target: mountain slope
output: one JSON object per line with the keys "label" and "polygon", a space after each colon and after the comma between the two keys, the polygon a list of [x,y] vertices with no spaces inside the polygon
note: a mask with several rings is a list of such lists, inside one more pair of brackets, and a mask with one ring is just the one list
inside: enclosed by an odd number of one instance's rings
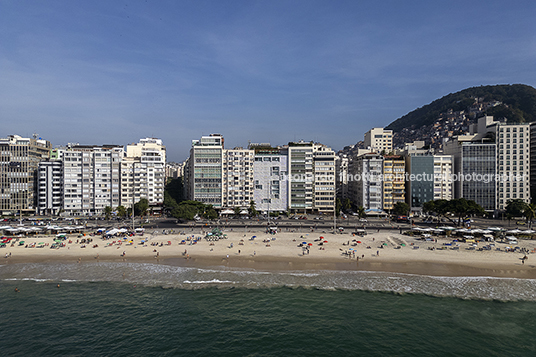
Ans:
{"label": "mountain slope", "polygon": [[473,87],[454,93],[449,94],[409,113],[389,124],[386,128],[398,132],[405,128],[417,128],[432,125],[442,112],[444,113],[451,109],[455,111],[465,110],[475,102],[475,98],[481,98],[485,102],[500,101],[500,105],[487,109],[483,114],[495,116],[497,119],[504,118],[509,122],[531,122],[536,121],[536,89],[530,86],[521,84],[515,84],[511,85],[500,85]]}

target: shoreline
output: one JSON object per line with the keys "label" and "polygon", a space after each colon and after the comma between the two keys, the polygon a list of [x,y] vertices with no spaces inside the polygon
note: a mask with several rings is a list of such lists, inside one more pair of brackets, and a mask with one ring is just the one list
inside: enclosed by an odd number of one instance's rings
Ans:
{"label": "shoreline", "polygon": [[[100,262],[131,263],[146,263],[195,268],[238,269],[250,269],[258,271],[318,271],[322,270],[384,272],[447,277],[488,277],[536,279],[536,258],[529,259],[525,264],[521,259],[524,253],[497,251],[478,251],[465,249],[468,244],[460,244],[459,250],[439,250],[452,238],[439,238],[437,243],[421,241],[393,232],[371,233],[361,238],[351,234],[309,233],[280,233],[276,234],[227,232],[228,239],[212,242],[202,239],[195,244],[179,244],[185,240],[202,234],[134,237],[132,245],[120,244],[118,238],[104,240],[99,236],[89,237],[94,239],[82,249],[73,236],[69,238],[72,242],[59,249],[49,249],[54,237],[24,237],[25,244],[42,242],[50,245],[42,248],[26,248],[22,246],[7,247],[0,250],[0,257],[12,253],[12,257],[0,258],[0,265],[43,263],[63,263],[84,264]],[[536,247],[536,241],[521,240],[519,246],[532,252]],[[404,241],[407,245],[395,250],[396,242]],[[307,249],[297,246],[302,242],[310,242]],[[319,247],[319,240],[328,242]],[[507,247],[498,242],[496,247]],[[141,240],[148,240],[142,245]],[[251,240],[253,234],[258,236]]]}

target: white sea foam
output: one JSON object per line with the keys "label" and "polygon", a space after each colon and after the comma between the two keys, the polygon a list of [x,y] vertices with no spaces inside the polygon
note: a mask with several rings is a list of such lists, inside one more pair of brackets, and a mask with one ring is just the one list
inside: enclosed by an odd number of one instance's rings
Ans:
{"label": "white sea foam", "polygon": [[233,269],[228,267],[204,269],[145,263],[120,263],[97,262],[88,264],[64,263],[47,263],[13,264],[3,267],[0,271],[0,280],[30,280],[38,282],[50,281],[79,282],[125,282],[143,285],[182,288],[189,288],[195,285],[202,288],[231,285],[236,288],[257,289],[284,287],[326,290],[350,290],[379,291],[408,294],[423,294],[437,296],[447,296],[470,299],[525,300],[536,301],[536,279],[497,278],[493,277],[443,277],[396,273],[364,271],[279,271],[271,272],[248,269]]}
{"label": "white sea foam", "polygon": [[209,281],[190,281],[186,280],[182,283],[191,284],[208,284],[219,283],[217,284],[226,283],[237,283],[233,281],[222,281],[217,279],[213,279]]}

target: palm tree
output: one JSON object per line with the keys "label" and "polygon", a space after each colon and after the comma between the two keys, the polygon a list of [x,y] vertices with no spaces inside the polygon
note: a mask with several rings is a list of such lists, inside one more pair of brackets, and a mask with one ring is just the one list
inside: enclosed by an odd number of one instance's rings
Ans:
{"label": "palm tree", "polygon": [[532,225],[532,221],[536,216],[536,204],[532,203],[527,205],[526,205],[525,209],[523,213],[526,218],[528,222],[529,229],[531,229]]}
{"label": "palm tree", "polygon": [[127,216],[127,212],[124,206],[123,207],[122,205],[117,207],[117,215],[122,218],[125,218]]}
{"label": "palm tree", "polygon": [[366,215],[365,208],[363,206],[359,206],[358,208],[357,206],[357,213],[359,218],[364,218]]}

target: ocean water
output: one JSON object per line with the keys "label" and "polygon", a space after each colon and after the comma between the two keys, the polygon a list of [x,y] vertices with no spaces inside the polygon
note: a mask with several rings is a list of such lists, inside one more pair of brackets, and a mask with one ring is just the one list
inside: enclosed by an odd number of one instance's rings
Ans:
{"label": "ocean water", "polygon": [[161,264],[114,263],[67,264],[52,263],[0,265],[0,318],[3,336],[0,345],[1,356],[86,356],[90,355],[123,356],[332,356],[340,355],[423,356],[536,356],[536,280],[460,277],[453,278],[359,271],[271,272],[216,267],[211,269],[187,268]]}

